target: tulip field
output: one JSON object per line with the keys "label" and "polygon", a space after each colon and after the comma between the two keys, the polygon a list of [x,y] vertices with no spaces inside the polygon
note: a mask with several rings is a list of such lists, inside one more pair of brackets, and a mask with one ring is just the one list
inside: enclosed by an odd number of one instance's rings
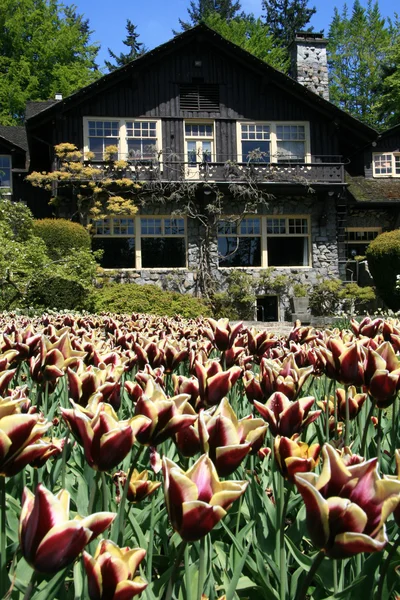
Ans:
{"label": "tulip field", "polygon": [[151,600],[267,600],[400,599],[400,410],[400,322],[397,318],[353,320],[349,329],[317,329],[296,324],[287,336],[230,324],[228,320],[165,318],[142,315],[77,315],[62,313],[32,318],[14,314],[0,314],[0,598],[23,600],[128,600],[135,597]]}

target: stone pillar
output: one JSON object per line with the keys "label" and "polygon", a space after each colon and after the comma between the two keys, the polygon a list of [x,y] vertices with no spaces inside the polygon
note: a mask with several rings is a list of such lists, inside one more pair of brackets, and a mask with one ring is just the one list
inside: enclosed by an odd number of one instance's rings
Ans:
{"label": "stone pillar", "polygon": [[291,63],[290,70],[290,76],[310,90],[329,101],[328,71],[327,56],[326,48],[328,40],[324,39],[322,33],[301,32],[296,34],[295,40],[289,45],[289,51]]}

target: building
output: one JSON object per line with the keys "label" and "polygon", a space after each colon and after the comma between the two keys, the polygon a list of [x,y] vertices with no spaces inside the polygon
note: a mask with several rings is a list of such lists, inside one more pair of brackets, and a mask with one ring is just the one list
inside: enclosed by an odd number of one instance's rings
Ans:
{"label": "building", "polygon": [[[103,264],[117,280],[153,283],[191,293],[201,291],[210,275],[222,290],[232,269],[242,269],[253,276],[256,288],[261,274],[271,266],[276,272],[289,274],[292,280],[312,284],[320,277],[355,278],[355,270],[347,264],[354,258],[354,243],[361,252],[378,231],[397,226],[398,208],[389,196],[393,178],[400,175],[399,128],[379,137],[377,132],[329,103],[326,41],[318,34],[299,34],[291,47],[293,77],[289,77],[232,44],[202,23],[63,100],[28,105],[26,127],[30,159],[29,171],[48,171],[56,167],[54,145],[66,142],[75,144],[84,154],[94,153],[94,163],[101,165],[107,145],[118,146],[118,157],[129,162],[123,176],[147,183],[148,197],[135,217],[113,216],[93,222],[94,246],[104,250]],[[265,287],[259,290],[258,313],[262,320],[282,318],[288,307],[284,296]],[[33,188],[25,198],[36,216],[48,215],[48,195]],[[390,174],[390,181],[378,198],[361,198],[356,190],[372,183],[370,195],[374,196],[375,184],[381,191],[384,178]]]}

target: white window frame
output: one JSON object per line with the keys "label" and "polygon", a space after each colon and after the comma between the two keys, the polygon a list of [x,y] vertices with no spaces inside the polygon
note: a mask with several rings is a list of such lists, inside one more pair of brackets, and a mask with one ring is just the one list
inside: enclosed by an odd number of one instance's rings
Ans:
{"label": "white window frame", "polygon": [[[94,117],[87,116],[83,117],[84,147],[84,156],[86,157],[90,151],[89,146],[89,121],[103,121],[115,122],[119,124],[118,155],[118,159],[123,160],[128,160],[129,158],[127,135],[127,123],[156,123],[156,149],[159,163],[161,163],[162,149],[162,130],[161,119],[147,118],[132,118],[128,117],[124,118],[100,117]],[[94,162],[103,162],[99,159],[94,159]]]}
{"label": "white window frame", "polygon": [[[9,163],[10,177],[10,185],[8,186],[3,185],[0,183],[0,188],[2,194],[5,195],[10,195],[12,194],[13,184],[12,163],[12,156],[8,154],[0,154],[0,158],[7,158]],[[0,174],[0,181],[1,182],[2,178],[1,172]],[[0,165],[0,173],[2,169]]]}
{"label": "white window frame", "polygon": [[[185,245],[185,267],[173,267],[173,269],[183,270],[187,270],[188,250],[187,227],[187,218],[184,216],[174,216],[168,215],[141,215],[133,217],[117,217],[111,216],[106,219],[110,221],[110,233],[106,234],[100,234],[94,233],[94,238],[104,238],[108,239],[117,238],[135,238],[135,254],[132,258],[132,267],[128,268],[124,267],[116,267],[109,269],[103,269],[106,271],[121,270],[126,271],[142,269],[142,246],[141,242],[142,238],[158,238],[160,237],[183,238]],[[142,234],[142,219],[161,219],[162,234]],[[114,234],[114,221],[118,219],[134,219],[134,233],[126,234]],[[171,220],[178,219],[183,220],[184,230],[184,234],[165,234],[165,222],[166,218]],[[146,271],[164,271],[171,270],[172,267],[145,267]],[[96,229],[96,222],[104,221],[104,219],[96,219],[91,222]]]}
{"label": "white window frame", "polygon": [[[312,268],[312,250],[311,227],[311,220],[310,215],[300,214],[282,214],[277,215],[247,215],[242,219],[251,218],[259,218],[261,222],[261,267],[254,266],[232,267],[219,267],[219,269],[264,269],[269,267],[273,267],[279,269],[291,269],[293,268],[305,270]],[[307,265],[277,265],[269,264],[268,255],[268,247],[267,243],[268,237],[289,238],[298,237],[303,238],[307,238],[308,242],[308,254]],[[286,233],[267,234],[267,225],[268,219],[284,219],[285,223]],[[307,233],[289,233],[289,219],[307,220]],[[227,216],[221,219],[222,221],[233,220],[234,216]],[[258,234],[252,235],[248,234],[246,237],[259,237]],[[240,233],[238,237],[244,237]]]}
{"label": "white window frame", "polygon": [[[210,119],[199,119],[194,118],[190,119],[184,119],[183,124],[184,153],[185,171],[185,179],[199,179],[200,175],[200,167],[202,163],[200,156],[201,149],[200,145],[202,141],[209,141],[211,144],[211,163],[216,161],[216,145],[215,140],[216,136],[215,125],[215,121]],[[212,125],[212,135],[196,136],[186,135],[186,125]],[[191,141],[196,141],[196,155],[198,159],[195,166],[189,165],[189,154],[186,143]]]}
{"label": "white window frame", "polygon": [[[382,231],[382,227],[346,227],[345,230],[345,235],[346,257],[347,255],[348,246],[367,245],[375,239]],[[355,232],[366,233],[373,232],[377,234],[370,240],[367,239],[349,240],[347,234]],[[347,257],[348,260],[352,260],[351,259]]]}
{"label": "white window frame", "polygon": [[242,125],[258,125],[269,126],[270,130],[270,162],[260,160],[260,162],[267,162],[267,164],[290,164],[291,161],[284,162],[284,160],[279,161],[277,131],[277,126],[303,126],[305,135],[304,144],[305,155],[304,160],[305,163],[311,163],[310,125],[308,121],[248,121],[242,120],[236,122],[237,148],[237,159],[238,163],[245,163],[247,162],[242,153]]}
{"label": "white window frame", "polygon": [[[383,151],[381,152],[373,152],[372,157],[373,177],[380,178],[392,178],[390,177],[399,178],[400,176],[400,152],[389,152]],[[379,157],[383,157],[386,156],[388,163],[390,160],[390,165],[391,173],[377,173],[376,170],[377,167],[375,163],[375,159]]]}

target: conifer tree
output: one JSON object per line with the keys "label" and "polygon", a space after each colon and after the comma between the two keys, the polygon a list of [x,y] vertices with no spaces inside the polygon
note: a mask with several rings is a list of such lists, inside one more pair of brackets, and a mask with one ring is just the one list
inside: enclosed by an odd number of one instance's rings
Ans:
{"label": "conifer tree", "polygon": [[222,19],[228,22],[238,16],[241,8],[239,0],[191,0],[188,10],[190,21],[188,22],[179,19],[179,23],[184,31],[203,21],[212,13],[216,13],[220,15]]}
{"label": "conifer tree", "polygon": [[128,19],[127,20],[126,26],[127,35],[126,39],[122,43],[129,48],[129,52],[117,55],[108,47],[109,56],[115,61],[115,64],[105,59],[105,65],[110,72],[120,67],[125,65],[135,59],[144,54],[147,50],[143,43],[138,41],[139,35],[136,30],[136,26]]}
{"label": "conifer tree", "polygon": [[308,7],[308,0],[262,0],[262,8],[265,13],[265,23],[269,28],[270,33],[286,48],[294,39],[296,32],[303,31],[312,31],[312,27],[305,28],[316,11],[315,7],[311,8]]}

